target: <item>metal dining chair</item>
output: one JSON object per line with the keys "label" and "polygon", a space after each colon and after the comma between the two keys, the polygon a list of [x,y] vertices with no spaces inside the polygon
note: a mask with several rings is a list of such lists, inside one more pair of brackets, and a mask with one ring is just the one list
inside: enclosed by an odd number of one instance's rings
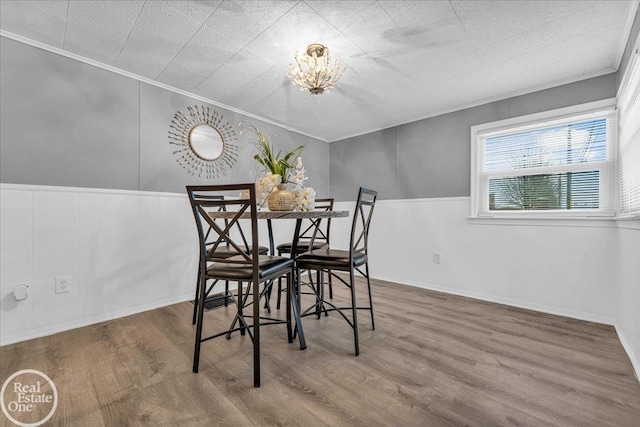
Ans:
{"label": "metal dining chair", "polygon": [[[202,343],[211,339],[225,335],[230,338],[232,333],[238,331],[243,335],[249,334],[253,347],[254,387],[260,387],[260,326],[279,324],[286,324],[289,344],[293,342],[293,331],[291,317],[291,290],[287,292],[286,320],[260,316],[260,298],[266,294],[265,290],[274,279],[284,276],[290,281],[294,272],[292,258],[264,255],[259,253],[255,184],[235,184],[226,185],[186,186],[187,192],[192,208],[198,233],[200,250],[199,261],[199,295],[205,295],[207,281],[230,281],[238,283],[236,294],[231,296],[236,305],[237,309],[231,324],[227,329],[206,337],[202,336],[204,317],[204,298],[198,298],[193,369],[194,374],[198,372]],[[242,239],[231,232],[246,211],[250,216],[250,242],[248,246],[249,251],[244,251]],[[227,244],[234,248],[238,253],[225,259],[211,261],[207,259],[207,253],[218,249]],[[209,197],[212,195],[227,192],[237,193],[246,190],[249,195],[248,199],[221,199]],[[228,211],[223,213],[225,221],[215,221],[208,213],[212,211],[219,211],[222,206]],[[252,316],[245,315],[245,309],[252,305]],[[214,234],[214,238],[207,239],[207,230]]]}
{"label": "metal dining chair", "polygon": [[[212,233],[211,227],[208,227],[205,237],[206,243],[206,258],[207,262],[211,262],[223,260],[239,254],[237,250],[225,241],[213,248],[213,242],[209,239],[216,233]],[[224,307],[228,305],[229,293],[229,281],[225,281],[224,294],[209,296],[214,287],[219,282],[216,280],[211,283],[204,293],[205,304],[216,301],[223,300]],[[240,247],[243,252],[250,253],[250,249],[240,223],[239,222],[234,225],[234,229],[241,238],[243,243]],[[201,269],[199,269],[195,292],[192,324],[196,323],[197,310],[199,297],[200,297],[199,286]],[[205,195],[203,194],[199,196],[203,200],[224,200],[224,195],[217,194],[211,195]],[[260,255],[264,255],[268,254],[268,248],[259,245],[258,251]],[[218,207],[218,211],[226,211],[226,206],[222,205]],[[224,223],[228,223],[227,219]]]}
{"label": "metal dining chair", "polygon": [[[331,218],[312,218],[307,220],[307,223],[301,226],[301,230],[296,247],[296,256],[314,249],[320,249],[330,244],[330,234]],[[329,211],[333,210],[334,198],[325,198],[323,199],[316,199],[314,210]],[[293,242],[280,243],[276,248],[278,255],[292,255]],[[278,280],[278,290],[276,308],[280,309],[282,292],[287,290],[282,287],[282,280]],[[329,292],[330,298],[333,298],[332,279],[329,277]]]}
{"label": "metal dining chair", "polygon": [[[315,270],[317,274],[316,286],[310,286],[316,297],[315,304],[300,313],[301,317],[315,314],[319,317],[321,312],[328,313],[334,311],[338,312],[352,328],[354,333],[355,355],[359,355],[357,310],[366,310],[370,311],[372,329],[375,329],[372,297],[369,273],[368,244],[369,230],[373,211],[377,197],[376,191],[361,187],[358,194],[350,236],[349,250],[342,250],[334,249],[329,246],[318,249],[314,249],[296,256],[296,274],[299,275],[300,270]],[[334,283],[343,283],[350,291],[350,304],[346,306],[338,306],[324,298],[324,273],[334,278]],[[358,306],[356,300],[356,292],[355,271],[366,279],[368,295],[368,306]],[[334,272],[346,272],[349,276],[348,282]],[[298,302],[301,297],[301,286],[298,286]],[[351,312],[351,317],[347,316],[344,312]]]}

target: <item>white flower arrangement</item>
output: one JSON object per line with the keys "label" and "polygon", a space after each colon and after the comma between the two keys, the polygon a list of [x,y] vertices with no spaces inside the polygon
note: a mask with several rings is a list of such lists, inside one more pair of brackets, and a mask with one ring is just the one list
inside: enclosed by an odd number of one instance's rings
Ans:
{"label": "white flower arrangement", "polygon": [[[253,144],[257,151],[252,158],[265,169],[265,175],[256,181],[256,202],[258,207],[262,208],[267,200],[268,196],[274,191],[278,190],[278,186],[282,184],[285,189],[287,184],[291,182],[294,186],[294,194],[299,189],[304,188],[304,181],[307,179],[300,154],[305,146],[300,146],[294,150],[284,153],[276,148],[274,143],[270,141],[270,137],[266,136],[251,123],[246,122],[241,132],[247,140]],[[296,205],[296,209],[300,209],[308,210],[309,201],[300,205]],[[295,165],[290,162],[291,158],[296,158]],[[241,194],[240,198],[247,198],[248,194]]]}
{"label": "white flower arrangement", "polygon": [[[292,182],[295,186],[294,191],[296,209],[300,211],[309,211],[315,208],[315,201],[316,191],[311,187],[305,187],[304,183],[308,178],[300,156],[296,159],[295,172],[290,172],[287,182]],[[279,185],[283,183],[281,175],[268,172],[264,176],[259,178],[255,183],[256,189],[256,203],[258,208],[262,208],[266,202],[268,197],[273,191],[277,191]],[[246,190],[238,196],[242,199],[248,198],[248,192]]]}
{"label": "white flower arrangement", "polygon": [[[278,185],[282,184],[282,179],[280,175],[267,172],[265,176],[261,177],[255,182],[256,192],[256,203],[258,208],[262,208],[266,202],[267,198],[273,191],[277,190]],[[239,195],[240,199],[247,199],[249,196],[247,189]]]}
{"label": "white flower arrangement", "polygon": [[306,175],[306,171],[303,165],[301,156],[298,156],[296,160],[295,171],[289,180],[295,184],[295,189],[294,189],[296,209],[300,211],[309,211],[315,208],[315,201],[316,191],[311,187],[305,188],[304,182],[309,178]]}
{"label": "white flower arrangement", "polygon": [[[310,211],[316,207],[316,191],[311,187],[305,187],[304,182],[308,179],[304,172],[306,172],[302,163],[302,158],[298,157],[296,161],[296,168],[295,173],[291,173],[289,181],[295,185],[293,192],[295,196],[296,209],[300,211]],[[267,171],[266,175],[260,178],[256,182],[256,203],[261,209],[267,201],[267,199],[271,193],[277,190],[279,185],[282,184],[282,177]],[[249,198],[249,193],[245,191],[239,195],[241,199],[245,199]]]}
{"label": "white flower arrangement", "polygon": [[290,181],[294,184],[296,189],[300,188],[304,188],[304,181],[308,180],[308,177],[305,176],[306,171],[303,165],[301,156],[298,156],[296,160],[295,171],[291,175]]}
{"label": "white flower arrangement", "polygon": [[295,195],[295,203],[298,210],[303,211],[309,211],[315,208],[315,201],[316,191],[311,187],[306,188],[299,188],[294,191]]}
{"label": "white flower arrangement", "polygon": [[268,172],[263,177],[259,178],[256,182],[256,201],[257,205],[261,208],[265,203],[268,197],[272,192],[277,190],[278,186],[282,183],[282,176]]}

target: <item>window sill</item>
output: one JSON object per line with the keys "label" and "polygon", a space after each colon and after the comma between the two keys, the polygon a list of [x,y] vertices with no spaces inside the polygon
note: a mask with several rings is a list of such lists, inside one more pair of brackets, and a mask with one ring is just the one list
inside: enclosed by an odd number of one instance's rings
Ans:
{"label": "window sill", "polygon": [[467,223],[477,225],[486,225],[535,226],[581,227],[594,227],[615,228],[616,224],[615,217],[611,216],[606,216],[598,217],[594,216],[568,217],[554,217],[532,216],[523,217],[521,216],[485,216],[481,217],[467,217]]}

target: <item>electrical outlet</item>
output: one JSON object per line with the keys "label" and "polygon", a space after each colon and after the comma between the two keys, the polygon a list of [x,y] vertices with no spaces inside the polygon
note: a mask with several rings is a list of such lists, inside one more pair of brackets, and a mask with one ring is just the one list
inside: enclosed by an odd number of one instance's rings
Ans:
{"label": "electrical outlet", "polygon": [[70,276],[59,276],[55,278],[55,293],[57,294],[70,292],[71,290]]}
{"label": "electrical outlet", "polygon": [[439,252],[434,252],[433,255],[433,262],[436,264],[441,264],[442,262],[442,254]]}

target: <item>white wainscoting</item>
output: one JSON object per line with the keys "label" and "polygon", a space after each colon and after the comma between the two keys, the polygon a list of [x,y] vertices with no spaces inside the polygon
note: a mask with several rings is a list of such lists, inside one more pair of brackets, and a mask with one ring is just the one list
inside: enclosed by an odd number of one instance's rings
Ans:
{"label": "white wainscoting", "polygon": [[[590,223],[583,226],[537,225],[507,225],[503,222],[493,224],[468,222],[469,197],[451,198],[379,201],[375,208],[370,239],[371,267],[372,277],[530,309],[613,325],[616,319],[618,304],[618,262],[615,224],[611,221]],[[347,230],[336,224],[332,231],[332,239],[346,235]],[[433,262],[434,251],[442,254],[441,265]],[[347,208],[354,204],[337,203],[337,208]]]}
{"label": "white wainscoting", "polygon": [[[197,238],[186,194],[67,188],[3,184],[0,188],[1,223],[0,308],[0,345],[7,344],[119,317],[190,299],[194,291],[197,262]],[[638,256],[640,249],[639,231],[617,229],[612,221],[573,226],[490,223],[468,223],[469,197],[453,198],[379,201],[375,209],[370,239],[371,271],[375,278],[617,326],[625,346],[637,367],[640,323],[638,311]],[[332,221],[333,245],[347,247],[352,217]],[[72,291],[66,294],[54,294],[54,277],[70,275]],[[289,239],[293,221],[275,221],[276,242]],[[29,284],[29,299],[19,302],[14,301],[12,290],[19,284]],[[336,209],[353,209],[354,202],[338,202]],[[442,253],[442,264],[433,263],[433,252]],[[261,229],[261,243],[267,243],[266,229]]]}
{"label": "white wainscoting", "polygon": [[[195,288],[198,252],[197,233],[186,194],[39,186],[0,184],[0,346],[27,340],[192,299]],[[277,220],[273,224],[276,243],[290,240],[295,222],[291,220]],[[71,276],[71,293],[55,294],[55,276]],[[12,289],[21,284],[29,285],[29,297],[23,301],[15,301]],[[269,240],[266,226],[261,221],[260,242],[266,246]]]}
{"label": "white wainscoting", "polygon": [[620,296],[619,311],[616,328],[621,341],[634,365],[636,376],[640,378],[640,226],[640,221],[635,221],[635,227],[631,228],[627,221],[620,221],[618,230],[620,262]]}
{"label": "white wainscoting", "polygon": [[[0,326],[0,344],[3,345],[127,315],[186,300],[191,297],[194,289],[197,260],[197,243],[193,219],[186,195],[125,191],[14,185],[3,184],[0,188],[1,223]],[[55,276],[71,276],[71,293],[55,294]],[[29,285],[29,297],[19,303],[12,297],[13,288],[21,284]]]}

